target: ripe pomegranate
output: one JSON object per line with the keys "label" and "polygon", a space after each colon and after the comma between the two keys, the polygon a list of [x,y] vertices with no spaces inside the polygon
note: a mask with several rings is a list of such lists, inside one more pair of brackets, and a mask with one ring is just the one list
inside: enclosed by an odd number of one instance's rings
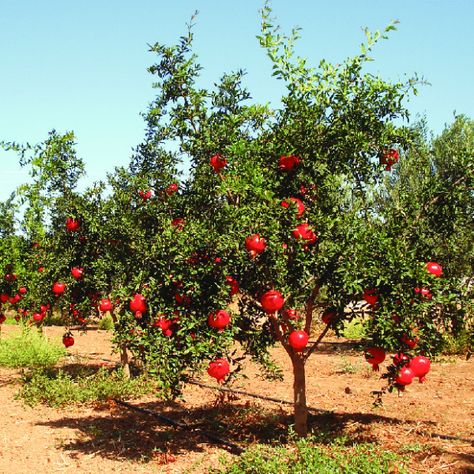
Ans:
{"label": "ripe pomegranate", "polygon": [[84,269],[81,267],[73,267],[71,270],[71,275],[77,280],[81,279],[83,277],[84,273]]}
{"label": "ripe pomegranate", "polygon": [[189,306],[191,302],[191,300],[189,296],[185,294],[175,293],[175,301],[180,305],[185,306]]}
{"label": "ripe pomegranate", "polygon": [[310,227],[308,223],[302,223],[295,228],[292,233],[293,237],[299,240],[303,240],[307,244],[314,244],[317,240],[317,236],[313,230]]}
{"label": "ripe pomegranate", "polygon": [[68,217],[66,220],[66,228],[68,232],[75,232],[79,229],[80,225],[80,224],[79,220],[74,218]]}
{"label": "ripe pomegranate", "polygon": [[283,295],[279,291],[275,290],[270,290],[263,294],[260,301],[263,309],[266,313],[273,313],[281,309],[285,302]]}
{"label": "ripe pomegranate", "polygon": [[74,345],[74,338],[71,333],[66,333],[63,337],[63,343],[66,348],[70,347]]}
{"label": "ripe pomegranate", "polygon": [[297,218],[300,218],[303,214],[305,210],[305,207],[303,203],[300,199],[294,197],[290,197],[289,199],[284,200],[281,202],[281,206],[285,208],[290,208],[292,205],[296,211],[297,215]]}
{"label": "ripe pomegranate", "polygon": [[266,247],[266,242],[264,238],[260,237],[260,234],[253,234],[245,238],[245,247],[250,253],[252,257],[256,257],[256,256],[264,251]]}
{"label": "ripe pomegranate", "polygon": [[147,311],[147,307],[146,300],[144,296],[140,294],[135,294],[133,298],[130,302],[129,304],[130,310],[136,314],[137,313],[144,313]]}
{"label": "ripe pomegranate", "polygon": [[165,189],[165,193],[169,196],[173,195],[175,193],[179,190],[179,187],[177,183],[172,183]]}
{"label": "ripe pomegranate", "polygon": [[414,376],[415,376],[413,372],[410,368],[406,367],[402,367],[399,372],[395,380],[395,383],[404,387],[405,386],[411,384]]}
{"label": "ripe pomegranate", "polygon": [[379,159],[380,164],[385,165],[386,165],[385,171],[390,171],[392,166],[397,163],[399,159],[399,155],[398,151],[392,148],[392,149],[385,150],[382,154]]}
{"label": "ripe pomegranate", "polygon": [[338,314],[335,308],[327,308],[323,313],[321,317],[322,320],[324,324],[328,325],[329,324],[336,318],[337,318]]}
{"label": "ripe pomegranate", "polygon": [[153,194],[152,190],[139,190],[138,193],[142,199],[142,200],[146,202],[147,201],[153,196]]}
{"label": "ripe pomegranate", "polygon": [[219,154],[214,154],[210,159],[210,164],[213,169],[217,173],[223,168],[227,166],[227,160]]}
{"label": "ripe pomegranate", "polygon": [[41,273],[44,271],[44,267],[42,266],[40,266],[37,271]]}
{"label": "ripe pomegranate", "polygon": [[299,352],[305,350],[303,349],[307,346],[309,339],[309,337],[307,333],[303,330],[296,330],[291,332],[289,336],[288,342],[295,352]]}
{"label": "ripe pomegranate", "polygon": [[407,366],[410,360],[410,358],[406,355],[400,352],[396,354],[395,354],[392,359],[395,366]]}
{"label": "ripe pomegranate", "polygon": [[378,297],[376,294],[377,290],[375,289],[365,289],[364,291],[363,298],[366,302],[372,306],[375,306],[378,301]]}
{"label": "ripe pomegranate", "polygon": [[238,293],[239,291],[239,283],[231,276],[226,276],[226,282],[230,287],[230,295],[232,296]]}
{"label": "ripe pomegranate", "polygon": [[406,334],[405,334],[401,337],[401,341],[405,343],[408,347],[412,349],[416,347],[417,346],[419,341],[419,337],[414,336],[416,337],[411,338]]}
{"label": "ripe pomegranate", "polygon": [[431,363],[427,357],[423,356],[415,356],[410,362],[408,366],[412,371],[414,373],[414,377],[418,377],[420,383],[423,383],[426,379],[425,375],[429,372]]}
{"label": "ripe pomegranate", "polygon": [[294,167],[298,166],[300,163],[300,158],[295,155],[290,155],[288,156],[281,156],[279,159],[279,169],[287,172],[292,171]]}
{"label": "ripe pomegranate", "polygon": [[172,320],[167,318],[163,316],[160,316],[153,324],[154,327],[158,327],[162,330],[163,336],[164,334],[166,337],[170,337],[174,334],[171,328],[173,324],[175,324],[178,320],[177,318]]}
{"label": "ripe pomegranate", "polygon": [[296,309],[285,309],[284,313],[284,317],[291,320],[296,320],[300,318],[300,316]]}
{"label": "ripe pomegranate", "polygon": [[379,364],[381,364],[385,359],[386,354],[384,350],[380,348],[373,347],[366,350],[365,357],[368,363],[372,365],[374,371],[379,371]]}
{"label": "ripe pomegranate", "polygon": [[100,300],[99,308],[100,312],[114,311],[113,310],[113,305],[109,298],[104,298]]}
{"label": "ripe pomegranate", "polygon": [[208,324],[212,327],[217,329],[222,332],[226,326],[230,324],[231,317],[227,311],[221,309],[216,312],[211,312],[208,317]]}
{"label": "ripe pomegranate", "polygon": [[8,302],[9,298],[9,295],[5,293],[1,293],[0,296],[0,301],[1,303],[5,303]]}
{"label": "ripe pomegranate", "polygon": [[426,288],[422,288],[421,290],[421,294],[424,299],[428,300],[432,299],[433,295],[431,294],[430,290]]}
{"label": "ripe pomegranate", "polygon": [[208,373],[211,377],[216,378],[219,383],[223,381],[225,377],[230,371],[230,367],[229,363],[226,359],[220,358],[210,362],[209,366],[207,370]]}
{"label": "ripe pomegranate", "polygon": [[53,294],[54,292],[56,296],[59,296],[64,293],[64,292],[66,288],[66,284],[58,282],[55,282],[52,287]]}
{"label": "ripe pomegranate", "polygon": [[182,218],[176,218],[171,221],[171,225],[174,227],[176,227],[176,229],[180,231],[184,229],[185,224],[185,220]]}
{"label": "ripe pomegranate", "polygon": [[429,262],[426,264],[426,268],[428,272],[432,274],[436,277],[440,277],[441,276],[443,272],[442,268],[440,264],[436,262]]}
{"label": "ripe pomegranate", "polygon": [[44,319],[45,315],[44,313],[34,313],[32,317],[35,322],[40,322]]}
{"label": "ripe pomegranate", "polygon": [[22,286],[24,287],[20,287],[18,290],[19,293],[23,295],[27,293],[27,291],[28,291],[26,287]]}
{"label": "ripe pomegranate", "polygon": [[10,304],[16,304],[20,301],[22,300],[22,296],[18,293],[17,292],[14,296],[9,299]]}
{"label": "ripe pomegranate", "polygon": [[5,322],[7,318],[6,317],[3,313],[0,313],[0,325],[4,323]]}

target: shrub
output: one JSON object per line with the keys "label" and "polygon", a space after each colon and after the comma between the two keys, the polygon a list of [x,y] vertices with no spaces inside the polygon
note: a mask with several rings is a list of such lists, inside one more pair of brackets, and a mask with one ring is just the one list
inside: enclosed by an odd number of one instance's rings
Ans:
{"label": "shrub", "polygon": [[114,327],[113,320],[111,316],[110,315],[106,315],[100,319],[98,325],[98,329],[103,330],[111,331]]}
{"label": "shrub", "polygon": [[46,367],[55,365],[66,353],[65,349],[60,345],[49,340],[41,334],[33,330],[25,329],[19,334],[12,335],[0,340],[0,366],[13,367]]}

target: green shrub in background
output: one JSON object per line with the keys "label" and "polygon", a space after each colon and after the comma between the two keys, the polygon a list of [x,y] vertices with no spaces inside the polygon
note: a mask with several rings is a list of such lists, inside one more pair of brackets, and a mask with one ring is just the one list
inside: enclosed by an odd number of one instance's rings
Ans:
{"label": "green shrub in background", "polygon": [[109,313],[100,319],[98,325],[98,329],[110,331],[114,328],[113,320]]}
{"label": "green shrub in background", "polygon": [[21,367],[43,367],[54,366],[66,353],[65,348],[58,343],[54,343],[41,334],[36,331],[26,328],[20,333],[1,338],[0,341],[0,366],[10,367],[14,368]]}

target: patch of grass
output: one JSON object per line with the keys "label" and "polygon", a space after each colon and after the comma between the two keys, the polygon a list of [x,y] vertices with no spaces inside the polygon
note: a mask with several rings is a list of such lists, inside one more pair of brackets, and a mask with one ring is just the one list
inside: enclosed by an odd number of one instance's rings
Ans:
{"label": "patch of grass", "polygon": [[277,446],[257,445],[247,450],[236,461],[222,460],[223,469],[210,471],[214,474],[336,474],[380,474],[395,473],[402,474],[410,472],[406,467],[408,461],[396,454],[367,443],[359,444],[355,446],[345,446],[340,443],[335,442],[325,446],[318,445],[315,438],[310,437],[303,439],[297,440],[286,446]]}
{"label": "patch of grass", "polygon": [[110,331],[114,328],[114,325],[113,320],[110,314],[107,314],[100,319],[98,323],[98,329]]}
{"label": "patch of grass", "polygon": [[103,402],[115,398],[137,398],[147,393],[156,392],[156,385],[144,376],[128,379],[124,375],[121,369],[107,369],[103,367],[91,373],[90,368],[80,368],[73,373],[69,373],[63,369],[39,369],[33,370],[23,375],[23,385],[17,396],[30,406],[34,406],[41,403],[53,407],[59,407],[72,404],[78,404],[96,402]]}
{"label": "patch of grass", "polygon": [[62,345],[51,341],[34,329],[24,327],[21,333],[16,334],[0,339],[0,366],[13,367],[11,368],[24,367],[46,367],[55,365],[66,353],[65,349]]}
{"label": "patch of grass", "polygon": [[350,361],[346,358],[342,357],[336,373],[343,374],[353,374],[358,373],[361,369],[361,365],[359,364],[355,364]]}
{"label": "patch of grass", "polygon": [[408,444],[403,446],[400,450],[399,452],[402,453],[420,453],[430,451],[431,447],[426,445],[424,445],[417,443],[411,443],[413,444]]}

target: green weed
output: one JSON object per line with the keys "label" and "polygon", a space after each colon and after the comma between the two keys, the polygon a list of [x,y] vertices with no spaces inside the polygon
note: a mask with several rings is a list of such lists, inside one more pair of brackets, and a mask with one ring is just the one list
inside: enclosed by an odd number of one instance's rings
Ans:
{"label": "green weed", "polygon": [[212,474],[335,474],[339,473],[350,474],[386,474],[391,472],[401,474],[409,472],[406,467],[407,461],[396,454],[367,443],[359,444],[355,446],[346,446],[336,442],[323,447],[317,444],[315,438],[309,437],[305,439],[298,440],[287,446],[280,445],[273,447],[265,445],[257,445],[247,450],[236,461],[222,460],[223,470],[212,470]]}
{"label": "green weed", "polygon": [[137,398],[145,394],[156,391],[156,385],[148,379],[143,376],[127,379],[121,370],[101,368],[92,372],[90,367],[79,367],[72,374],[63,369],[39,369],[33,370],[23,375],[23,385],[17,396],[30,406],[34,406],[41,403],[54,407],[59,407],[67,405],[95,402],[103,402],[115,398]]}

